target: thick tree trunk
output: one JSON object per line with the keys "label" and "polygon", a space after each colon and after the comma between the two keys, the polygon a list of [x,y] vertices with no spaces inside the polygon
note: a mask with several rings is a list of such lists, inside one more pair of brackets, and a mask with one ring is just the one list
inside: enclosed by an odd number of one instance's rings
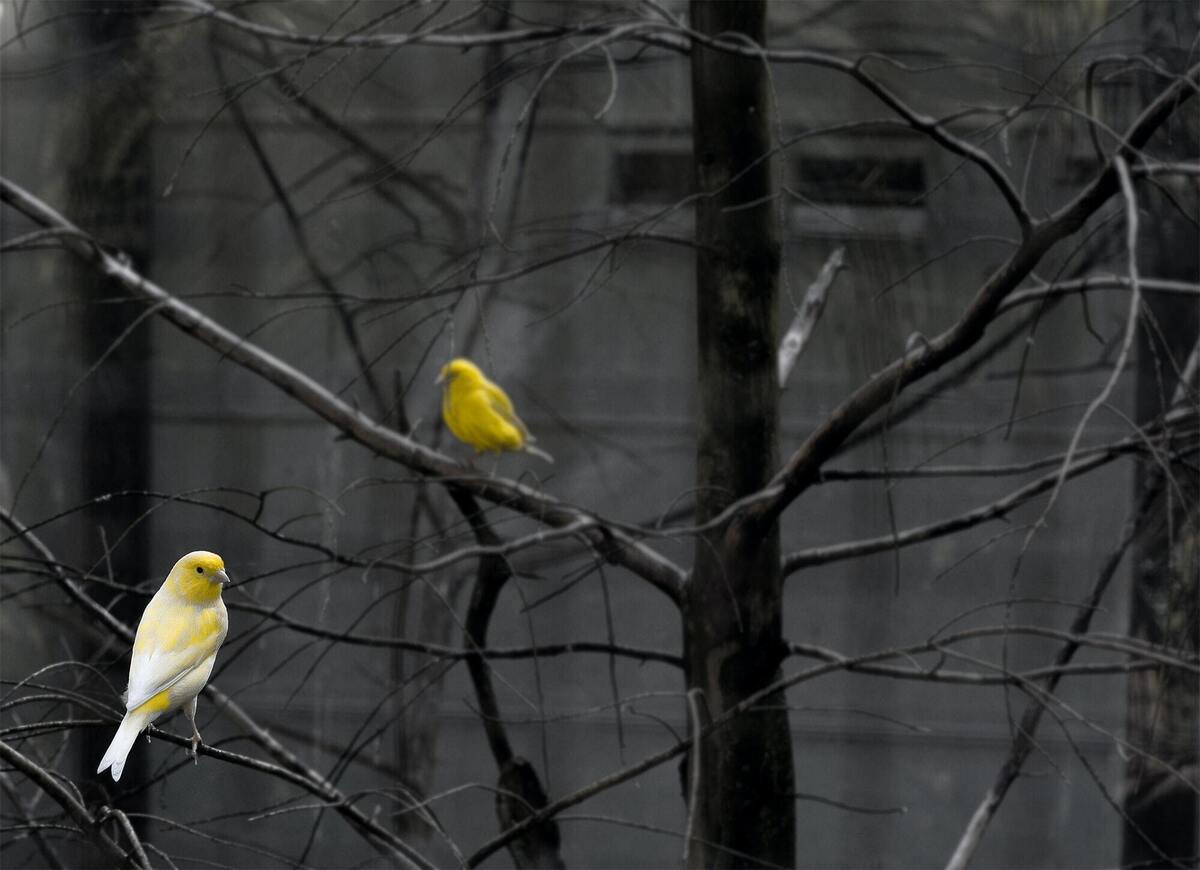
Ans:
{"label": "thick tree trunk", "polygon": [[[102,227],[104,240],[128,255],[139,269],[147,269],[151,251],[151,130],[155,117],[152,90],[154,56],[137,36],[143,23],[139,15],[103,15],[94,7],[81,4],[75,9],[84,11],[79,32],[84,47],[106,46],[108,53],[96,56],[88,71],[105,85],[84,102],[78,129],[67,145],[63,160],[72,213],[84,227]],[[116,347],[91,377],[84,407],[85,449],[82,461],[87,497],[116,492],[151,488],[150,402],[151,376],[150,322],[143,322],[121,337],[143,311],[140,305],[95,304],[123,295],[121,289],[86,264],[71,265],[71,282],[89,312],[80,338],[88,363],[102,358],[116,342]],[[156,571],[148,564],[151,523],[143,519],[149,504],[140,498],[119,498],[100,504],[86,513],[89,535],[81,541],[81,554],[97,559],[105,542],[114,549],[98,569],[103,574],[108,564],[117,582],[134,584],[152,577]],[[115,723],[111,727],[84,730],[80,763],[81,782],[96,781],[95,768],[113,735]],[[112,602],[110,612],[132,626],[139,622],[146,600],[126,595]],[[138,784],[144,777],[146,757],[143,744],[130,754],[121,785]],[[116,805],[133,817],[135,828],[144,836],[144,824],[135,814],[148,809],[148,796],[135,790]],[[113,684],[123,688],[129,661],[123,657],[109,673]],[[77,866],[108,866],[102,855],[87,849]],[[112,785],[106,772],[100,781]]]}
{"label": "thick tree trunk", "polygon": [[[1165,668],[1130,675],[1127,692],[1127,739],[1148,755],[1132,754],[1126,764],[1123,807],[1126,814],[1122,851],[1122,865],[1140,867],[1194,866],[1200,846],[1197,789],[1200,785],[1200,682],[1194,673]],[[1138,543],[1130,618],[1131,636],[1195,653],[1200,647],[1200,487],[1193,466],[1180,462],[1172,466],[1173,485],[1165,487],[1163,470],[1153,463],[1143,466],[1138,489],[1157,491],[1148,531]],[[1137,416],[1140,421],[1150,421],[1165,411],[1177,389],[1177,372],[1200,337],[1196,301],[1151,293],[1144,302],[1155,328],[1139,332]],[[1159,190],[1148,185],[1139,185],[1139,207],[1152,216],[1140,238],[1139,257],[1143,274],[1194,282],[1200,270],[1194,228],[1176,219],[1173,203]],[[1196,24],[1184,6],[1148,3],[1142,14],[1150,55],[1186,54],[1196,34]],[[1178,124],[1156,143],[1183,161],[1197,153],[1194,126]],[[1166,176],[1160,182],[1180,202],[1194,201],[1194,179]],[[1145,91],[1153,90],[1154,82],[1145,82]]]}
{"label": "thick tree trunk", "polygon": [[[1196,790],[1200,785],[1200,685],[1195,673],[1168,667],[1131,674],[1128,681],[1126,739],[1146,754],[1131,754],[1126,764],[1123,807],[1125,818],[1121,865],[1142,868],[1166,868],[1194,866],[1198,849],[1197,825],[1200,808]],[[1174,470],[1182,499],[1170,498],[1161,474],[1151,472],[1143,485],[1155,486],[1152,525],[1139,543],[1135,572],[1130,634],[1149,642],[1193,653],[1200,650],[1198,603],[1200,599],[1200,508],[1194,471],[1178,465]]]}
{"label": "thick tree trunk", "polygon": [[[700,414],[697,463],[698,520],[703,523],[739,497],[763,487],[777,466],[778,387],[775,372],[780,247],[771,203],[770,108],[765,71],[761,63],[697,47],[692,54],[693,144],[699,194],[696,215]],[[778,529],[761,530],[733,524],[699,538],[684,607],[688,687],[700,693],[701,720],[714,717],[779,677],[782,657],[780,555]],[[712,733],[695,749],[686,769],[697,785],[687,790],[692,799],[688,865],[693,867],[793,865],[795,844],[792,756],[787,713],[782,695]],[[764,41],[765,2],[718,3],[692,2],[692,26],[706,34],[741,33],[760,44]]]}

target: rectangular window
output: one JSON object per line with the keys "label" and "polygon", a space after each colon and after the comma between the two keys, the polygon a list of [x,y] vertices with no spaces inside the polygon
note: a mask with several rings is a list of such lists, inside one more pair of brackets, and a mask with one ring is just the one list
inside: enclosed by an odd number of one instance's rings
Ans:
{"label": "rectangular window", "polygon": [[614,154],[610,179],[610,202],[619,205],[636,205],[640,204],[666,206],[677,202],[688,196],[694,189],[693,167],[690,149],[678,148],[647,147],[619,151]]}
{"label": "rectangular window", "polygon": [[844,237],[919,238],[926,232],[927,215],[922,197],[927,188],[925,164],[919,143],[908,140],[881,140],[842,141],[821,149],[789,154],[784,165],[783,190],[790,204],[788,211],[789,230],[796,235]]}
{"label": "rectangular window", "polygon": [[920,159],[913,157],[897,157],[863,156],[835,157],[814,155],[793,158],[791,176],[793,190],[804,198],[819,203],[833,203],[856,205],[910,206],[925,190],[924,166]]}

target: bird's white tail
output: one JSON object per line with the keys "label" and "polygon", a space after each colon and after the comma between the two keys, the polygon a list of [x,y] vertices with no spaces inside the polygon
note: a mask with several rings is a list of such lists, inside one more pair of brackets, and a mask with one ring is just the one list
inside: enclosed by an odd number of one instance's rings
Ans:
{"label": "bird's white tail", "polygon": [[132,712],[127,712],[103,757],[97,769],[97,775],[109,767],[114,781],[119,781],[128,755],[136,739],[147,724],[144,715],[138,715]]}
{"label": "bird's white tail", "polygon": [[554,464],[554,459],[550,454],[530,444],[526,443],[523,447],[524,452],[531,454],[551,464]]}

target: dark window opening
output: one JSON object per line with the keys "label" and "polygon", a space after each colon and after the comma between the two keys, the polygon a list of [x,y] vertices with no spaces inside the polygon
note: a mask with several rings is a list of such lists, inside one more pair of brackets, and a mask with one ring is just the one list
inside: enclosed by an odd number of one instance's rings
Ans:
{"label": "dark window opening", "polygon": [[617,153],[614,157],[611,179],[610,200],[615,203],[644,203],[667,204],[677,202],[691,194],[694,188],[692,160],[690,151],[670,150],[638,150]]}
{"label": "dark window opening", "polygon": [[926,191],[923,161],[918,158],[882,158],[871,156],[834,157],[820,156],[805,156],[793,159],[791,166],[791,187],[801,197],[817,203],[856,205],[887,205],[896,206],[917,205],[914,201]]}

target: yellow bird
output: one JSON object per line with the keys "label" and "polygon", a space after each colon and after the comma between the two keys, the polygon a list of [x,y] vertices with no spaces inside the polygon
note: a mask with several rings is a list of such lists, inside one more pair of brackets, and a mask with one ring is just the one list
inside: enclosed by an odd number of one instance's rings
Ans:
{"label": "yellow bird", "polygon": [[114,781],[120,779],[127,756],[140,732],[161,716],[183,707],[193,729],[191,753],[194,760],[201,737],[195,723],[197,696],[208,680],[228,627],[227,611],[221,597],[222,588],[229,582],[221,557],[211,552],[195,551],[180,558],[144,611],[135,636],[125,700],[127,711],[97,770],[98,774],[110,767]]}
{"label": "yellow bird", "polygon": [[511,401],[502,388],[488,379],[477,366],[467,359],[459,357],[442,366],[436,383],[444,383],[442,408],[443,418],[451,432],[461,441],[481,452],[524,451],[553,464],[553,459],[548,453],[532,445],[536,440],[515,412]]}

